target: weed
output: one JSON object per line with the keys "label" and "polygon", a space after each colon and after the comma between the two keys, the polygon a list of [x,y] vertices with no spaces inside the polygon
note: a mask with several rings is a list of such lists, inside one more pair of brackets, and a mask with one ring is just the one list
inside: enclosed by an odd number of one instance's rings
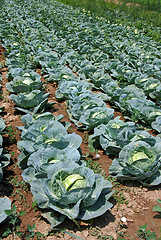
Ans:
{"label": "weed", "polygon": [[[155,211],[160,214],[160,218],[161,216],[161,206],[157,205],[155,205],[152,210]],[[156,200],[160,205],[161,203],[161,199],[156,199]]]}
{"label": "weed", "polygon": [[138,230],[136,235],[140,238],[138,239],[152,240],[156,240],[156,236],[155,232],[151,232],[153,231],[147,229],[147,225],[145,223],[143,226],[139,226],[139,230]]}
{"label": "weed", "polygon": [[96,162],[91,159],[86,159],[87,163],[87,165],[86,166],[92,169],[94,172],[102,175],[103,173],[103,171],[100,165]]}
{"label": "weed", "polygon": [[9,136],[9,141],[12,143],[16,141],[16,136],[17,132],[12,125],[10,126],[9,126],[6,128]]}
{"label": "weed", "polygon": [[22,235],[24,233],[20,231],[19,232],[20,226],[20,221],[19,217],[24,215],[26,213],[25,211],[21,211],[18,213],[17,214],[17,209],[15,204],[14,203],[11,210],[5,210],[5,212],[8,216],[10,220],[8,222],[9,225],[6,230],[3,234],[2,236],[5,237],[9,236],[10,235],[11,235],[13,240]]}
{"label": "weed", "polygon": [[90,227],[89,231],[92,236],[96,236],[98,238],[96,239],[103,240],[113,240],[114,239],[111,235],[105,234],[102,233],[100,228],[98,226],[94,227],[96,228]]}
{"label": "weed", "polygon": [[30,239],[35,237],[36,236],[38,240],[40,239],[44,239],[45,237],[43,233],[42,235],[42,233],[38,231],[38,232],[35,231],[36,227],[34,223],[32,226],[28,225],[27,226],[27,230],[26,239]]}
{"label": "weed", "polygon": [[15,152],[11,152],[10,155],[11,153],[11,157],[12,159],[15,155]]}
{"label": "weed", "polygon": [[86,143],[87,143],[88,139],[88,134],[86,133],[83,134],[84,136],[83,142]]}
{"label": "weed", "polygon": [[115,189],[115,191],[113,195],[113,196],[115,199],[118,205],[118,207],[122,204],[128,204],[129,202],[130,201],[126,200],[125,196],[123,195],[123,191],[120,191],[120,189],[118,190],[119,189]]}
{"label": "weed", "polygon": [[21,203],[23,203],[26,207],[26,203],[24,202],[26,202],[25,195],[22,191],[22,190],[26,192],[28,192],[29,188],[28,189],[28,184],[22,180],[20,180],[19,181],[18,176],[16,176],[10,180],[10,183],[17,189],[13,192],[12,196]]}
{"label": "weed", "polygon": [[31,206],[35,212],[38,210],[38,205],[36,201],[33,201]]}
{"label": "weed", "polygon": [[73,132],[73,130],[71,126],[68,127],[68,132],[71,133]]}

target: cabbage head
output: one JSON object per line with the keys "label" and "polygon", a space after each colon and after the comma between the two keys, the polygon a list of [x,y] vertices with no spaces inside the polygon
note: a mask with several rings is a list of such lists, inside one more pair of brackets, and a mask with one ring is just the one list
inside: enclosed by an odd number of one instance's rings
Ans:
{"label": "cabbage head", "polygon": [[35,175],[39,174],[43,174],[43,176],[48,172],[48,168],[49,168],[54,164],[61,161],[64,162],[66,162],[71,161],[76,162],[80,165],[84,162],[80,160],[81,157],[79,151],[75,148],[68,148],[60,150],[60,149],[53,148],[49,147],[45,148],[46,147],[42,147],[29,156],[27,163],[27,168],[23,171],[22,175],[24,180],[27,182],[31,182],[34,177],[35,179]]}
{"label": "cabbage head", "polygon": [[152,186],[159,185],[161,182],[161,146],[160,142],[156,142],[156,144],[152,146],[151,144],[147,142],[142,139],[142,141],[133,141],[123,147],[119,154],[119,158],[113,160],[112,164],[109,170],[110,175],[119,179],[120,180],[135,180],[142,183],[145,186]]}
{"label": "cabbage head", "polygon": [[[31,108],[35,107],[41,102],[44,97],[43,92],[42,92],[39,90],[34,90],[29,93],[20,93],[19,95],[15,95],[11,94],[10,97],[14,102],[16,105],[24,108]],[[45,94],[45,99],[48,95],[49,94]]]}
{"label": "cabbage head", "polygon": [[131,139],[134,135],[136,130],[136,127],[134,122],[125,122],[119,119],[121,117],[116,117],[108,122],[107,124],[101,124],[97,127],[94,128],[94,134],[89,136],[89,146],[90,150],[94,152],[95,150],[101,146],[107,155],[111,154],[112,155],[118,155],[118,154],[122,148],[124,146],[129,143]]}
{"label": "cabbage head", "polygon": [[95,173],[90,169],[84,166],[81,166],[76,163],[72,161],[68,162],[58,162],[54,164],[48,169],[46,178],[35,177],[35,178],[31,183],[31,191],[39,207],[45,209],[46,213],[42,215],[47,218],[53,227],[59,224],[67,217],[71,219],[77,219],[88,220],[99,216],[105,213],[108,209],[112,207],[112,204],[108,201],[111,196],[114,193],[110,190],[112,186],[110,182],[106,180],[100,175]]}
{"label": "cabbage head", "polygon": [[14,80],[6,84],[7,89],[11,92],[19,93],[22,92],[32,92],[30,91],[35,90],[42,89],[42,86],[43,84],[41,80],[36,80],[38,81],[31,79],[33,78],[21,77],[15,77]]}

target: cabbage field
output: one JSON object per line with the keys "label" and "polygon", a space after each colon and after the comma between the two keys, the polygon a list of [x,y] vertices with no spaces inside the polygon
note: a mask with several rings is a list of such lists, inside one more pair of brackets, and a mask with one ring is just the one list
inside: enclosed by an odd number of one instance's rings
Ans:
{"label": "cabbage field", "polygon": [[[133,26],[90,14],[86,9],[74,8],[61,2],[49,0],[5,0],[0,2],[0,114],[0,152],[0,239],[79,239],[83,240],[108,239],[138,239],[157,240],[161,239],[161,91],[161,43],[153,38],[146,35],[144,31]],[[158,26],[157,32],[161,31]]]}

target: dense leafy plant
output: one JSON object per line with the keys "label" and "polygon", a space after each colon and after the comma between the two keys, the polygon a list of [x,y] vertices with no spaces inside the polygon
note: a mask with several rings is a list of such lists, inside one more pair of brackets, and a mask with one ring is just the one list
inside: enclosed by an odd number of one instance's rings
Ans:
{"label": "dense leafy plant", "polygon": [[17,95],[11,94],[10,96],[11,100],[19,107],[16,107],[17,109],[23,112],[29,113],[32,112],[36,113],[41,109],[47,105],[47,104],[49,93],[47,93],[43,94],[43,91],[38,90],[34,90],[28,93],[20,93]]}
{"label": "dense leafy plant", "polygon": [[24,92],[31,92],[33,90],[37,90],[42,89],[42,81],[38,80],[37,81],[32,79],[31,77],[30,79],[30,75],[28,76],[24,75],[26,76],[20,77],[15,77],[14,80],[6,84],[7,89],[11,92],[17,93]]}
{"label": "dense leafy plant", "polygon": [[157,239],[155,238],[157,237],[155,232],[153,232],[147,228],[147,224],[142,225],[144,226],[139,226],[139,230],[137,232],[137,236],[142,239],[153,240]]}
{"label": "dense leafy plant", "polygon": [[52,165],[48,168],[47,173],[47,177],[41,178],[36,176],[30,183],[32,193],[40,208],[46,209],[46,213],[42,215],[47,218],[53,227],[59,224],[64,221],[65,217],[72,219],[77,219],[88,220],[96,217],[101,215],[113,206],[108,200],[112,196],[113,192],[110,190],[112,186],[111,183],[106,180],[100,175],[95,173],[90,169],[84,166],[80,166],[72,161],[68,162],[59,162]]}
{"label": "dense leafy plant", "polygon": [[59,99],[72,99],[82,92],[86,91],[88,88],[89,90],[90,84],[84,81],[63,81],[59,83],[58,88],[56,91],[56,98]]}
{"label": "dense leafy plant", "polygon": [[123,147],[119,154],[119,158],[114,159],[111,166],[109,170],[110,175],[119,179],[120,180],[136,180],[140,182],[145,186],[152,186],[159,185],[161,182],[161,161],[160,142],[154,141],[151,142],[143,139],[138,141],[133,141]]}
{"label": "dense leafy plant", "polygon": [[69,100],[68,103],[68,110],[69,118],[75,123],[77,127],[87,130],[91,130],[92,129],[96,126],[102,123],[106,123],[111,119],[113,118],[113,112],[114,110],[110,108],[107,108],[105,102],[100,98],[93,94],[90,90],[85,90],[87,91],[81,92],[77,95],[79,96],[73,97],[75,98]]}
{"label": "dense leafy plant", "polygon": [[54,148],[50,146],[50,147],[45,148],[43,147],[40,149],[39,149],[29,156],[27,163],[28,167],[23,171],[22,175],[25,181],[26,181],[30,182],[36,175],[40,176],[40,172],[44,177],[46,175],[48,170],[47,169],[51,167],[54,164],[58,162],[67,162],[71,161],[76,162],[80,165],[82,165],[81,156],[79,152],[76,148],[68,148],[64,150],[63,149],[61,150]]}
{"label": "dense leafy plant", "polygon": [[[27,167],[27,162],[29,155],[41,148],[45,147],[45,148],[49,147],[61,150],[71,148],[79,149],[82,140],[80,136],[74,133],[73,134],[69,134],[67,133],[67,129],[69,125],[64,126],[63,124],[50,118],[49,118],[42,117],[35,119],[32,124],[29,122],[30,125],[26,128],[23,128],[23,130],[21,136],[21,140],[17,144],[19,148],[21,151],[21,153],[18,158],[19,166],[23,169]],[[32,115],[28,115],[29,119],[32,120],[29,116],[31,116]]]}
{"label": "dense leafy plant", "polygon": [[89,148],[93,153],[100,146],[102,147],[106,154],[117,155],[119,155],[118,154],[122,148],[124,146],[130,142],[132,137],[134,136],[137,129],[137,128],[134,122],[125,122],[121,120],[120,121],[120,117],[117,117],[112,120],[111,120],[106,124],[101,124],[97,127],[94,128],[94,134],[90,135],[89,140]]}
{"label": "dense leafy plant", "polygon": [[[161,206],[159,205],[155,205],[152,210],[155,211],[160,214],[161,217]],[[161,199],[156,199],[156,200],[160,205],[161,203]]]}

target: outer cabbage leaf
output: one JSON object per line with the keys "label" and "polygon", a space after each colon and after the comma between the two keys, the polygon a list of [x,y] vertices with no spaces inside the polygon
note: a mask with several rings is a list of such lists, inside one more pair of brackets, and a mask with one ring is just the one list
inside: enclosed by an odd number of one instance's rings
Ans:
{"label": "outer cabbage leaf", "polygon": [[72,99],[77,96],[80,92],[84,92],[86,90],[90,87],[90,84],[82,80],[83,81],[64,81],[59,83],[58,88],[56,91],[56,98],[59,99],[63,99],[67,98],[68,99]]}
{"label": "outer cabbage leaf", "polygon": [[156,121],[152,122],[152,125],[151,123],[153,130],[154,128],[157,132],[161,133],[161,116],[159,116],[154,120]]}
{"label": "outer cabbage leaf", "polygon": [[24,170],[27,166],[27,163],[29,155],[41,148],[53,148],[61,150],[71,148],[80,149],[81,141],[82,143],[82,138],[78,135],[74,133],[70,134],[68,134],[66,130],[66,126],[64,127],[60,122],[53,120],[49,118],[47,122],[47,119],[39,118],[34,121],[35,122],[22,132],[21,137],[22,140],[17,143],[18,148],[20,149],[21,153],[18,158],[18,162],[20,167]]}
{"label": "outer cabbage leaf", "polygon": [[5,124],[5,120],[2,118],[0,118],[0,133],[5,129],[6,125]]}
{"label": "outer cabbage leaf", "polygon": [[80,155],[79,151],[75,148],[68,148],[64,150],[62,150],[51,148],[47,147],[49,148],[44,148],[40,149],[32,154],[30,156],[28,160],[28,166],[33,166],[37,171],[41,171],[40,170],[41,165],[46,164],[52,164],[56,163],[60,161],[68,161],[70,160],[75,162],[79,162],[80,160]]}
{"label": "outer cabbage leaf", "polygon": [[7,75],[7,78],[11,79],[15,78],[17,79],[18,77],[31,78],[32,80],[39,81],[41,77],[39,74],[34,71],[29,69],[25,69],[25,70],[22,68],[12,68],[14,67],[10,68],[10,69]]}
{"label": "outer cabbage leaf", "polygon": [[4,222],[8,217],[8,216],[5,212],[5,210],[11,210],[11,201],[7,198],[0,198],[0,223]]}
{"label": "outer cabbage leaf", "polygon": [[161,84],[159,84],[155,89],[155,91],[151,92],[150,92],[149,96],[153,99],[159,100],[158,101],[159,105],[160,104],[161,98]]}
{"label": "outer cabbage leaf", "polygon": [[10,154],[2,154],[2,150],[3,150],[1,147],[0,152],[0,183],[2,181],[3,177],[3,170],[2,169],[7,166],[10,162]]}
{"label": "outer cabbage leaf", "polygon": [[55,116],[50,112],[45,112],[41,114],[27,114],[22,116],[21,118],[21,122],[25,124],[27,126],[22,126],[16,127],[20,130],[25,132],[26,130],[27,132],[28,127],[32,125],[34,122],[39,121],[42,119],[44,121],[49,122],[51,120],[62,122],[60,123],[65,127],[66,131],[68,128],[71,124],[71,123],[64,121],[61,120],[65,117],[61,114],[57,116]]}

